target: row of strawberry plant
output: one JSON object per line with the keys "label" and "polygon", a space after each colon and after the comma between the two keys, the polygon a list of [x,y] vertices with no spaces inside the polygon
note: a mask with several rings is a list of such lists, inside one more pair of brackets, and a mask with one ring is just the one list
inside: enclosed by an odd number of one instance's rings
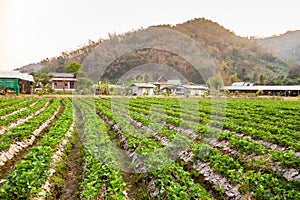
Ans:
{"label": "row of strawberry plant", "polygon": [[[172,130],[168,129],[168,126],[161,125],[159,128],[161,128],[158,133],[159,135],[154,134],[154,136],[158,141],[162,142],[165,147],[168,148],[170,144],[177,146],[177,150],[172,153],[170,151],[169,155],[175,157],[173,156],[178,157],[183,160],[183,161],[188,162],[189,158],[189,153],[184,150],[184,148],[180,148],[180,143],[181,143],[185,140],[181,137],[179,144],[173,141],[179,138],[176,137],[179,137],[179,132],[178,132],[173,129]],[[203,175],[205,176],[205,180],[206,180],[213,184],[213,188],[214,186],[221,194],[223,196],[225,195],[229,197],[234,197],[238,198],[240,195],[236,188],[226,181],[224,183],[224,178],[219,175],[215,174],[211,171],[208,175],[206,171]],[[125,113],[122,113],[122,111],[126,110],[126,106],[118,110],[117,114],[120,115],[124,116],[127,120],[131,121],[138,125],[141,122],[133,121],[133,120],[130,116]],[[120,126],[121,126],[123,131],[125,125],[121,123]],[[219,190],[223,187],[225,187],[225,191],[223,191]],[[135,130],[130,130],[128,131],[132,134]],[[149,127],[143,127],[144,129],[149,130]],[[196,139],[190,135],[187,134],[187,136],[192,138]],[[114,107],[114,112],[117,108]],[[157,122],[153,122],[155,123],[159,123],[158,120]],[[151,129],[153,129],[153,126],[151,126]],[[170,142],[169,139],[173,139]],[[214,179],[217,178],[216,180],[211,180]],[[206,166],[205,171],[207,168]],[[202,169],[201,172],[202,174]]]}
{"label": "row of strawberry plant", "polygon": [[[227,110],[229,111],[227,115],[228,118],[233,119],[239,119],[243,121],[247,121],[251,122],[251,125],[256,126],[259,128],[264,128],[264,127],[277,134],[277,132],[280,134],[285,134],[285,132],[295,132],[299,131],[299,124],[300,126],[299,117],[297,120],[297,112],[294,112],[294,116],[290,118],[287,118],[289,117],[283,114],[279,117],[274,117],[273,115],[269,115],[265,113],[261,113],[253,111],[252,111],[250,107],[249,110],[245,111],[246,110],[242,111],[235,109]],[[283,108],[279,107],[277,112],[281,112]],[[281,116],[286,116],[283,118]],[[267,110],[268,106],[266,109]]]}
{"label": "row of strawberry plant", "polygon": [[[139,130],[127,119],[116,113],[113,119],[118,125],[122,129],[122,133],[126,138],[128,146],[132,153],[135,152],[144,162],[147,167],[148,172],[148,176],[154,178],[153,183],[156,188],[152,195],[158,198],[169,198],[188,199],[191,197],[196,199],[199,198],[205,199],[210,198],[208,194],[199,184],[195,184],[189,173],[185,171],[182,167],[172,161],[168,156],[168,150],[162,150],[163,146],[158,142],[150,138],[143,137],[143,133],[140,132],[144,130]],[[96,103],[97,110],[103,111],[102,106]],[[104,110],[107,112],[111,112],[110,110]],[[138,139],[139,134],[142,134]]]}
{"label": "row of strawberry plant", "polygon": [[8,108],[13,107],[20,104],[21,103],[33,100],[37,100],[37,98],[11,98],[7,99],[7,101],[0,103],[0,113],[4,112],[6,111],[2,111]]}
{"label": "row of strawberry plant", "polygon": [[13,105],[16,104],[17,104],[21,102],[25,100],[22,98],[6,97],[2,98],[0,98],[1,102],[0,103],[0,109],[4,109]]}
{"label": "row of strawberry plant", "polygon": [[[281,160],[285,163],[290,163],[293,159],[294,161],[295,155],[292,154],[294,153],[288,152],[280,152],[276,151],[272,154],[276,154],[276,156],[277,158],[281,157],[282,158]],[[174,125],[178,126],[179,125],[185,127],[187,122],[185,124],[185,122],[179,123],[181,122],[178,119],[174,118],[170,117],[172,118],[168,118],[168,122]],[[144,110],[140,108],[131,109],[129,105],[129,110],[130,110],[141,113],[146,114],[150,113],[147,111],[149,110]],[[138,114],[139,116],[135,118],[137,119],[139,118],[143,118],[143,116],[140,115],[142,114]],[[147,117],[144,117],[145,119],[143,121],[147,122]],[[288,159],[290,161],[285,161],[284,159]],[[131,113],[131,115],[135,116],[136,115]],[[286,156],[282,156],[283,153]],[[226,124],[224,125],[227,125],[227,121]],[[195,130],[195,128],[192,128],[193,129]],[[152,113],[151,113],[152,115],[154,114]],[[194,127],[192,126],[190,126],[190,127]],[[123,105],[118,105],[121,106]],[[277,160],[279,159],[275,159]],[[194,126],[195,127],[195,124]]]}
{"label": "row of strawberry plant", "polygon": [[[296,159],[294,155],[292,154],[289,155],[293,155],[293,159],[292,157],[290,160],[288,156],[283,157],[285,156],[282,157],[283,154],[280,152],[271,150],[272,154],[271,153],[272,157],[272,158],[276,159],[280,158],[280,161],[283,161],[284,164],[291,165],[295,167],[295,164],[297,167],[297,164],[295,162]],[[246,145],[244,150],[249,148],[249,146],[250,148],[252,143],[248,144],[250,145]],[[259,147],[263,148],[262,146]],[[286,155],[285,153],[284,155]],[[236,146],[236,143],[235,144]]]}
{"label": "row of strawberry plant", "polygon": [[300,151],[300,144],[299,140],[287,135],[273,134],[270,132],[257,129],[250,127],[237,125],[235,122],[231,121],[228,120],[224,125],[225,128],[236,132],[245,134],[250,136],[255,139],[261,139],[269,142],[274,143],[287,148],[294,151]]}
{"label": "row of strawberry plant", "polygon": [[37,105],[37,98],[36,100],[30,99],[32,100],[26,101],[25,102],[15,105],[17,106],[12,106],[2,110],[0,110],[1,119],[5,118],[16,113],[21,112],[29,107],[31,107],[35,105],[36,103]]}
{"label": "row of strawberry plant", "polygon": [[[259,104],[255,101],[250,101],[247,103],[241,100],[237,102],[237,101],[232,100],[229,102],[232,105],[227,107],[231,110],[228,113],[228,117],[238,118],[242,118],[246,121],[251,121],[260,124],[267,124],[283,128],[294,130],[299,130],[300,120],[299,116],[297,116],[297,110],[299,109],[299,105],[296,104],[295,107],[298,106],[298,109],[293,109],[287,112],[286,109],[296,103],[289,101],[281,101],[267,100],[259,102]],[[242,106],[244,108],[238,109],[235,108]],[[259,105],[259,109],[256,108],[257,105]],[[281,117],[284,116],[284,118]]]}
{"label": "row of strawberry plant", "polygon": [[107,128],[105,124],[96,114],[92,107],[83,100],[81,99],[74,99],[74,103],[81,111],[83,116],[84,126],[84,132],[80,134],[83,139],[86,152],[85,158],[86,162],[83,177],[83,181],[79,184],[82,191],[81,198],[88,199],[93,199],[99,197],[111,199],[126,199],[126,185],[119,170],[120,168],[118,161],[118,157],[116,153],[112,147],[113,146],[107,135]]}
{"label": "row of strawberry plant", "polygon": [[216,149],[202,144],[198,145],[194,142],[192,149],[195,154],[194,159],[196,161],[200,159],[203,159],[210,162],[213,170],[229,179],[232,183],[241,185],[240,190],[243,194],[248,194],[249,192],[255,197],[259,199],[296,199],[300,198],[299,184],[292,182],[287,181],[282,178],[279,178],[274,175],[266,173],[257,172],[253,170],[247,170],[235,159],[231,156],[223,154]]}
{"label": "row of strawberry plant", "polygon": [[[12,172],[8,175],[4,185],[0,188],[0,195],[1,199],[8,199],[21,198],[26,199],[41,195],[40,192],[42,192],[42,187],[45,183],[47,178],[49,175],[49,169],[52,159],[53,154],[60,143],[69,129],[73,121],[72,110],[72,103],[67,99],[63,99],[66,103],[65,109],[59,119],[53,123],[48,133],[40,140],[36,146],[29,149],[29,154],[24,158],[17,164]],[[59,104],[59,99],[53,99],[54,103],[53,102],[49,107],[53,106],[56,110]],[[48,113],[52,113],[52,109],[44,111]]]}
{"label": "row of strawberry plant", "polygon": [[[299,130],[299,121],[298,116],[294,114],[298,112],[296,110],[297,103],[295,106],[294,102],[290,102],[269,100],[247,100],[239,99],[237,100],[233,99],[229,99],[226,103],[226,118],[233,119],[239,119],[245,121],[251,121],[260,124],[262,123],[293,130]],[[212,111],[208,106],[199,106],[200,111],[210,115]],[[285,115],[285,108],[289,106],[290,103],[293,103],[295,107],[289,111],[289,115]],[[286,118],[282,119],[282,117],[284,114]],[[199,102],[203,103],[202,98]],[[272,128],[276,130],[276,127]]]}
{"label": "row of strawberry plant", "polygon": [[300,169],[300,159],[296,157],[296,155],[291,152],[282,152],[277,150],[273,150],[266,147],[257,142],[250,141],[249,139],[245,138],[240,138],[234,135],[233,133],[229,132],[222,132],[219,136],[218,140],[222,140],[227,139],[230,143],[230,147],[232,147],[240,152],[240,153],[245,154],[263,155],[267,154],[271,155],[268,157],[275,162],[280,161],[282,166],[292,168],[296,168]]}
{"label": "row of strawberry plant", "polygon": [[8,149],[11,145],[12,144],[18,141],[24,140],[30,138],[32,134],[42,123],[50,118],[54,113],[57,109],[59,103],[58,99],[51,99],[52,103],[41,113],[39,115],[12,129],[1,137],[0,140],[0,151],[2,151]]}
{"label": "row of strawberry plant", "polygon": [[25,118],[31,114],[35,113],[35,112],[44,107],[49,100],[50,99],[44,98],[38,102],[38,103],[33,106],[28,108],[23,111],[16,113],[5,118],[0,121],[0,127],[5,126],[6,126],[19,120]]}
{"label": "row of strawberry plant", "polygon": [[[275,161],[280,161],[283,166],[288,167],[294,167],[298,168],[299,164],[299,160],[294,153],[290,152],[283,152],[276,150],[272,150],[266,147],[265,147],[259,143],[251,142],[250,140],[238,138],[233,135],[233,133],[223,133],[225,132],[217,134],[218,136],[219,134],[221,138],[218,139],[229,139],[230,142],[231,140],[231,145],[233,146],[242,153],[251,153],[255,152],[260,154],[258,155],[262,155],[266,153],[270,153],[271,155],[271,159]],[[138,119],[144,117],[146,118],[146,116],[138,116],[140,117],[135,119]],[[135,111],[139,112],[140,108]],[[133,112],[132,114],[131,112],[131,116],[134,116]],[[173,125],[177,125],[176,123],[172,123]],[[146,112],[142,112],[140,113],[144,113]],[[193,127],[192,125],[189,127]]]}
{"label": "row of strawberry plant", "polygon": [[268,153],[271,155],[270,158],[271,159],[275,162],[276,162],[280,161],[281,165],[285,167],[290,167],[299,168],[299,160],[293,152],[282,152],[277,150],[273,150],[264,146],[257,142],[253,142],[247,139],[243,138],[238,138],[233,135],[233,133],[229,133],[221,132],[219,134],[215,134],[220,136],[219,140],[220,139],[229,139],[231,146],[232,146],[242,153],[251,153],[255,152],[260,154],[258,155],[264,155],[262,154]]}

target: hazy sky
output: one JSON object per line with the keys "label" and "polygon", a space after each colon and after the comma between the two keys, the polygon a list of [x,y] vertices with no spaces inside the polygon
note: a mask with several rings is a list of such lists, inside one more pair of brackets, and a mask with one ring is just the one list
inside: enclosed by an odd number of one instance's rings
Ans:
{"label": "hazy sky", "polygon": [[89,39],[96,40],[100,38],[107,38],[109,33],[117,32],[117,34],[127,32],[141,27],[145,28],[151,25],[164,24],[174,24],[181,23],[194,18],[199,18],[203,17],[214,21],[241,36],[270,36],[274,34],[280,34],[290,30],[300,30],[300,23],[299,0],[183,0],[179,1],[175,0],[63,0],[0,0],[0,70],[13,69],[31,63],[38,62],[44,58],[58,56],[64,51],[75,49],[88,42]]}

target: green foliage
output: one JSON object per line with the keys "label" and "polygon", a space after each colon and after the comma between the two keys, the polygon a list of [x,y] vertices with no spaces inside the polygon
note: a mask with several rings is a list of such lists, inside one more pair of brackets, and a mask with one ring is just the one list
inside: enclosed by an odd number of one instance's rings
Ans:
{"label": "green foliage", "polygon": [[258,90],[256,93],[257,96],[259,96],[263,94],[263,90]]}
{"label": "green foliage", "polygon": [[224,93],[227,95],[231,94],[229,93],[231,92],[227,89],[223,91],[225,92]]}
{"label": "green foliage", "polygon": [[210,77],[207,82],[207,84],[210,90],[214,93],[219,90],[222,86],[222,80],[221,76],[215,75],[217,76]]}
{"label": "green foliage", "polygon": [[109,95],[110,93],[110,89],[109,84],[106,80],[106,82],[98,81],[97,87],[96,90],[96,94],[105,95]]}
{"label": "green foliage", "polygon": [[[283,101],[257,98],[253,99],[236,99],[230,98],[226,100],[226,120],[221,122],[223,129],[214,127],[219,123],[222,112],[217,109],[221,106],[211,104],[211,99],[203,98],[183,98],[179,99],[171,98],[140,97],[130,99],[128,104],[128,98],[115,99],[112,107],[112,98],[73,98],[73,102],[84,117],[81,138],[85,145],[81,147],[81,157],[79,162],[84,166],[79,182],[79,192],[82,199],[127,199],[134,195],[129,191],[120,168],[124,164],[120,151],[113,146],[116,135],[122,137],[117,143],[118,147],[126,149],[128,157],[133,158],[129,166],[134,166],[138,163],[132,161],[143,158],[151,158],[143,162],[150,170],[146,173],[140,173],[130,174],[130,183],[136,183],[130,189],[141,186],[144,199],[224,199],[228,195],[226,186],[222,183],[229,183],[236,187],[243,197],[258,199],[300,199],[300,182],[284,178],[285,169],[292,169],[300,170],[300,161],[296,153],[300,151],[299,138],[299,100],[289,100]],[[51,125],[34,146],[25,150],[27,152],[0,183],[0,199],[32,199],[37,196],[49,175],[49,169],[53,156],[73,121],[73,109],[71,99],[63,98],[64,106],[63,112]],[[60,104],[59,98],[53,98],[50,105],[40,114],[0,136],[0,151],[4,151],[17,141],[23,141],[32,135],[33,131],[52,115]],[[55,171],[50,182],[50,188],[58,190],[47,194],[49,199],[57,198],[66,176],[69,163],[66,156],[72,150],[71,145],[67,144],[62,156],[55,166]],[[0,99],[0,117],[38,100],[29,98],[15,99],[5,97]],[[43,98],[36,105],[8,117],[12,121],[6,122],[6,117],[0,121],[0,126],[10,124],[35,112],[45,105],[50,99]],[[169,157],[173,155],[169,150],[192,152],[192,158],[187,162],[181,156],[174,160]],[[146,190],[150,187],[152,181],[156,194],[155,198],[150,195],[151,191]],[[198,136],[192,141],[181,129]],[[192,169],[199,163],[206,164],[201,170]],[[224,178],[220,179],[209,173],[210,169]],[[216,139],[209,143],[203,141],[212,136]],[[166,145],[158,138],[165,138],[170,145]],[[212,116],[212,107],[218,116]],[[166,156],[162,153],[162,149],[166,150]],[[166,165],[163,160],[171,161]],[[119,127],[118,131],[114,129],[115,125]],[[75,138],[69,142],[75,144]],[[157,168],[158,163],[165,164]],[[156,139],[152,136],[156,132]],[[140,153],[134,158],[135,153]]]}
{"label": "green foliage", "polygon": [[76,86],[78,92],[82,94],[93,94],[94,92],[93,86],[93,82],[87,75],[87,73],[80,70],[80,71],[77,72],[77,76],[78,82]]}
{"label": "green foliage", "polygon": [[79,71],[82,69],[82,65],[76,62],[74,62],[70,64],[65,67],[65,71],[68,73],[73,73],[76,78],[78,72]]}
{"label": "green foliage", "polygon": [[49,67],[45,66],[43,67],[36,73],[32,72],[31,75],[33,76],[35,83],[34,82],[34,87],[40,87],[45,88],[49,86],[50,82],[50,79],[53,77],[50,73],[49,75],[50,70]]}

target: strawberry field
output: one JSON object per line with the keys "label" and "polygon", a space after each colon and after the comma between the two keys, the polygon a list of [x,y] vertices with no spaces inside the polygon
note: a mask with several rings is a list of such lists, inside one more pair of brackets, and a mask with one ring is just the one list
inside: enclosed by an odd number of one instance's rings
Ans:
{"label": "strawberry field", "polygon": [[71,98],[24,97],[20,98],[6,97],[0,98],[0,199],[300,199],[300,101],[263,99],[223,99],[197,98],[156,98],[152,97],[122,98],[74,97]]}

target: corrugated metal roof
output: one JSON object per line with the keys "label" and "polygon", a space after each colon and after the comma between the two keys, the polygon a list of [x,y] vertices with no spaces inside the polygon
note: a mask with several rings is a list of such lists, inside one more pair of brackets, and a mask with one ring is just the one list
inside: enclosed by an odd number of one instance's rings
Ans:
{"label": "corrugated metal roof", "polygon": [[79,81],[75,78],[51,78],[50,81]]}
{"label": "corrugated metal roof", "polygon": [[181,86],[187,89],[200,89],[205,90],[208,88],[202,85],[183,85]]}
{"label": "corrugated metal roof", "polygon": [[28,74],[29,73],[22,73],[18,71],[0,71],[0,78],[19,78],[19,79],[31,82],[34,82],[33,76]]}
{"label": "corrugated metal roof", "polygon": [[220,90],[234,90],[247,91],[254,90],[252,91],[263,90],[263,91],[266,90],[283,91],[296,90],[300,90],[300,85],[290,85],[280,86],[276,85],[270,86],[272,85],[268,86],[257,85],[253,86],[225,86]]}
{"label": "corrugated metal roof", "polygon": [[74,78],[74,75],[71,73],[48,73],[50,74],[54,77],[60,78],[58,77],[63,78]]}
{"label": "corrugated metal roof", "polygon": [[133,86],[145,88],[152,88],[157,87],[155,85],[148,83],[133,83]]}

